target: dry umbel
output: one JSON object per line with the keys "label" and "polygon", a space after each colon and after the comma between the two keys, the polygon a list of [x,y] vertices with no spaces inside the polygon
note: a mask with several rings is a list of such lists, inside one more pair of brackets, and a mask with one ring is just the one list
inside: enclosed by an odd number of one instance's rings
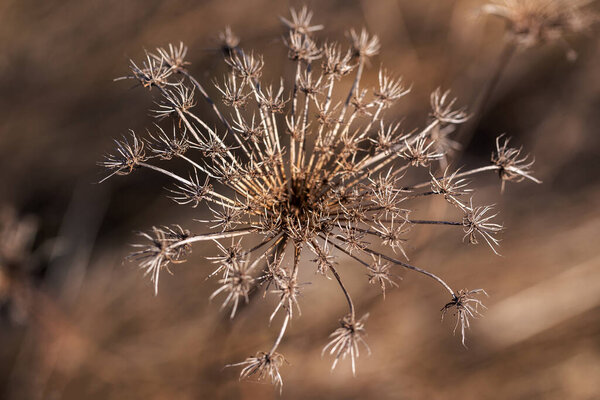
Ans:
{"label": "dry umbel", "polygon": [[[408,232],[418,225],[448,225],[463,229],[470,243],[484,242],[497,252],[499,224],[493,222],[489,206],[474,206],[464,177],[484,172],[497,172],[502,182],[527,179],[538,182],[531,174],[531,165],[518,152],[499,142],[491,165],[472,170],[436,172],[436,165],[443,160],[448,147],[444,142],[457,124],[467,121],[468,114],[447,91],[437,90],[431,96],[431,115],[423,128],[404,134],[397,123],[384,120],[384,111],[411,91],[401,80],[380,69],[378,86],[372,90],[361,87],[361,78],[370,58],[379,53],[379,39],[364,30],[349,32],[350,46],[346,52],[338,43],[319,44],[312,34],[324,27],[311,24],[312,13],[304,8],[281,20],[289,30],[283,41],[296,71],[289,82],[277,76],[278,86],[265,85],[261,80],[264,62],[262,56],[241,49],[229,28],[221,36],[229,73],[224,79],[214,80],[227,111],[213,101],[203,86],[189,73],[185,45],[172,46],[149,53],[141,67],[132,62],[132,78],[163,95],[157,116],[172,118],[175,129],[171,136],[161,130],[144,141],[132,133],[130,138],[117,143],[117,151],[102,162],[111,176],[128,174],[137,169],[148,169],[173,179],[172,198],[178,203],[196,207],[204,204],[213,216],[201,222],[207,232],[196,234],[179,227],[156,227],[141,236],[146,240],[133,255],[158,289],[159,274],[172,264],[183,262],[196,242],[214,242],[221,254],[208,258],[217,266],[210,276],[218,276],[219,287],[210,298],[223,297],[233,319],[241,304],[249,301],[249,294],[262,286],[266,296],[274,296],[278,302],[269,320],[283,319],[277,338],[269,352],[260,352],[237,365],[243,367],[240,378],[268,379],[277,386],[283,385],[279,370],[285,358],[277,351],[292,318],[300,315],[300,296],[305,288],[298,278],[299,269],[311,266],[337,284],[348,303],[348,310],[323,351],[333,356],[333,369],[340,361],[349,357],[354,373],[360,346],[369,351],[364,338],[366,315],[359,318],[340,274],[344,267],[336,262],[341,257],[364,266],[365,277],[383,291],[397,285],[395,269],[408,269],[436,281],[448,295],[450,301],[442,310],[456,309],[463,342],[466,329],[481,303],[473,297],[484,292],[480,289],[455,291],[445,280],[428,270],[409,264],[405,248]],[[456,220],[413,219],[410,204],[438,196],[445,199],[456,208]],[[193,112],[198,94],[222,124],[218,131]],[[409,171],[419,168],[430,169],[431,181],[407,185]],[[353,73],[352,85],[339,104],[334,101],[339,80]],[[190,167],[187,173],[175,172],[159,165],[170,158],[180,158]]]}
{"label": "dry umbel", "polygon": [[577,53],[568,46],[566,39],[570,35],[584,31],[597,21],[597,16],[591,11],[585,8],[593,1],[589,0],[499,0],[483,6],[482,11],[487,14],[493,15],[501,18],[506,22],[508,41],[522,48],[529,48],[551,42],[560,42],[568,48],[568,57],[574,59]]}

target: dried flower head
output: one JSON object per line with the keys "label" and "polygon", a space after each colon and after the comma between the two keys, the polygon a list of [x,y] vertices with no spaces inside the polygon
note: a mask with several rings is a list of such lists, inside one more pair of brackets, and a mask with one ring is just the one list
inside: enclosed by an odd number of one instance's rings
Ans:
{"label": "dried flower head", "polygon": [[465,234],[463,240],[467,238],[470,244],[478,244],[478,237],[483,238],[493,251],[498,255],[497,248],[499,245],[499,240],[494,236],[499,232],[503,230],[503,226],[499,224],[490,221],[498,215],[496,214],[489,215],[489,212],[493,210],[494,205],[474,207],[471,199],[469,207],[465,210],[465,215],[463,219],[463,225]]}
{"label": "dried flower head", "polygon": [[310,24],[313,16],[313,12],[309,10],[306,6],[303,6],[300,11],[297,11],[291,7],[290,12],[291,18],[280,17],[280,19],[284,25],[288,27],[291,30],[299,33],[305,35],[309,35],[312,33],[323,29],[325,27],[322,25],[315,25],[311,26]]}
{"label": "dried flower head", "polygon": [[[224,60],[231,69],[219,89],[225,104],[216,104],[202,85],[184,67],[185,46],[171,47],[162,56],[150,59],[157,71],[168,71],[160,83],[147,72],[133,70],[142,85],[157,89],[164,99],[161,109],[179,131],[167,136],[160,130],[151,143],[152,157],[146,157],[142,140],[117,142],[117,154],[108,156],[102,164],[113,175],[124,175],[139,167],[164,175],[173,180],[172,197],[177,203],[204,208],[211,216],[197,220],[208,232],[193,235],[179,228],[156,228],[144,236],[148,241],[133,255],[157,285],[160,270],[185,259],[194,242],[216,243],[217,255],[208,258],[216,267],[209,276],[216,276],[220,286],[211,296],[225,295],[223,307],[231,307],[231,318],[258,285],[278,299],[270,319],[283,318],[276,342],[269,353],[260,353],[236,365],[243,366],[241,377],[256,375],[281,386],[279,371],[283,358],[276,352],[292,318],[299,316],[302,287],[298,280],[299,270],[311,267],[337,285],[348,302],[349,312],[324,350],[334,356],[333,366],[350,357],[353,373],[360,346],[365,345],[364,317],[356,320],[354,304],[342,278],[347,263],[335,263],[338,256],[359,264],[370,282],[383,288],[394,286],[395,269],[405,269],[427,276],[456,298],[456,305],[467,318],[474,312],[468,306],[475,304],[458,295],[443,279],[427,270],[407,263],[406,244],[409,229],[423,224],[462,227],[470,243],[482,238],[496,251],[499,226],[491,222],[490,207],[467,207],[459,198],[468,192],[463,177],[487,171],[500,172],[504,181],[529,177],[529,164],[501,145],[493,165],[450,174],[448,170],[441,177],[432,174],[432,180],[411,184],[416,170],[444,157],[449,147],[441,146],[437,128],[450,130],[468,119],[465,109],[456,109],[449,93],[436,90],[431,97],[431,118],[422,128],[403,133],[396,122],[384,123],[384,115],[391,103],[409,93],[401,81],[380,70],[378,86],[370,91],[360,85],[369,58],[379,52],[379,40],[366,32],[350,31],[351,51],[345,54],[337,43],[327,43],[323,49],[309,35],[322,27],[311,24],[312,14],[305,8],[282,21],[291,29],[286,41],[295,75],[274,78],[279,87],[262,83],[263,57],[230,44]],[[442,220],[412,219],[415,204],[437,195],[456,205],[462,215]],[[202,96],[220,124],[218,129],[201,118],[191,106],[193,93]],[[187,171],[158,167],[154,159],[178,158]],[[307,249],[312,254],[310,263],[303,259]],[[339,83],[352,72],[351,82]],[[323,55],[325,59],[318,66],[315,60]],[[173,81],[175,63],[178,81]]]}
{"label": "dried flower head", "polygon": [[149,135],[151,139],[148,143],[150,150],[158,157],[163,160],[169,160],[175,157],[182,156],[186,153],[189,147],[188,139],[185,134],[179,135],[177,130],[174,126],[173,129],[172,136],[167,135],[163,129],[159,126],[156,126],[157,132],[153,135],[151,132]]}
{"label": "dried flower head", "polygon": [[430,115],[441,124],[461,124],[467,121],[469,117],[465,108],[455,109],[454,106],[458,98],[449,99],[450,90],[443,92],[439,87],[430,95],[431,108],[432,110]]}
{"label": "dried flower head", "polygon": [[176,46],[169,44],[167,49],[163,48],[156,48],[157,54],[149,53],[151,57],[155,59],[160,62],[164,62],[169,68],[172,72],[178,73],[183,72],[190,63],[185,60],[187,54],[188,48],[181,41],[178,46]]}
{"label": "dried flower head", "polygon": [[230,318],[234,317],[239,305],[240,300],[244,300],[247,304],[249,300],[249,293],[252,288],[254,277],[248,273],[249,266],[247,260],[240,260],[234,259],[230,265],[228,265],[223,278],[219,280],[220,288],[213,292],[213,293],[210,297],[211,300],[221,293],[225,293],[227,295],[221,307],[222,310],[231,304],[231,311]]}
{"label": "dried flower head", "polygon": [[412,143],[405,139],[405,148],[401,156],[414,166],[418,166],[427,167],[431,161],[440,159],[444,156],[431,148],[435,144],[426,137],[421,137]]}
{"label": "dried flower head", "polygon": [[130,173],[141,164],[140,163],[146,160],[146,155],[144,147],[144,142],[138,139],[134,132],[130,130],[131,138],[131,143],[124,135],[121,141],[115,140],[116,148],[116,154],[106,154],[104,161],[97,163],[101,166],[113,172],[99,182],[101,182],[114,175],[126,175]]}
{"label": "dried flower head", "polygon": [[234,52],[230,56],[224,60],[240,78],[247,82],[260,78],[262,74],[262,70],[264,63],[262,56],[256,56],[252,53],[248,54],[244,54],[243,52]]}
{"label": "dried flower head", "polygon": [[356,65],[351,63],[352,57],[352,53],[349,49],[346,53],[342,53],[340,46],[334,43],[325,43],[323,47],[324,61],[323,59],[322,67],[324,75],[338,79],[349,74],[353,70]]}
{"label": "dried flower head", "polygon": [[480,315],[479,308],[486,308],[481,301],[473,296],[482,293],[488,296],[485,290],[481,289],[468,290],[466,289],[462,289],[452,296],[452,300],[445,305],[441,310],[443,319],[446,313],[450,310],[454,310],[454,314],[456,315],[456,321],[454,331],[454,333],[460,324],[461,332],[461,342],[466,348],[465,341],[465,330],[470,327],[470,318],[475,318]]}
{"label": "dried flower head", "polygon": [[444,176],[437,178],[430,171],[431,181],[431,188],[433,192],[444,196],[445,200],[463,210],[467,207],[459,198],[461,196],[467,195],[474,190],[467,188],[468,182],[466,179],[462,178],[457,179],[458,169],[450,175],[449,171],[449,167],[447,167],[444,172]]}
{"label": "dried flower head", "polygon": [[284,43],[288,49],[288,56],[290,60],[299,61],[310,63],[320,58],[322,55],[321,49],[317,45],[315,41],[308,36],[295,31],[290,31],[288,39],[284,39]]}
{"label": "dried flower head", "polygon": [[410,92],[411,89],[404,86],[401,78],[395,79],[390,77],[385,69],[380,69],[379,74],[379,86],[374,93],[374,95],[379,103],[385,108],[389,107],[396,101]]}
{"label": "dried flower head", "polygon": [[157,104],[160,108],[153,111],[158,119],[162,119],[171,116],[173,116],[179,119],[181,113],[183,113],[193,108],[196,104],[194,100],[194,92],[195,88],[189,88],[183,85],[176,85],[168,89],[164,89],[163,94],[163,101]]}
{"label": "dried flower head", "polygon": [[190,175],[187,181],[175,185],[175,189],[169,189],[173,196],[170,196],[175,202],[181,205],[185,205],[188,204],[195,208],[204,201],[209,199],[213,189],[208,176],[205,179],[204,183],[201,184],[197,173],[195,170],[194,175]]}
{"label": "dried flower head", "polygon": [[273,278],[276,288],[271,292],[279,296],[279,301],[270,317],[270,323],[281,308],[289,315],[291,319],[293,316],[293,310],[295,307],[300,315],[301,313],[298,298],[300,294],[300,286],[297,281],[297,277],[293,276],[284,269],[280,268]]}
{"label": "dried flower head", "polygon": [[354,29],[350,30],[349,35],[351,39],[352,43],[352,49],[354,57],[360,58],[362,59],[369,58],[379,53],[380,47],[380,43],[379,38],[375,35],[369,35],[368,31],[363,28],[359,34]]}
{"label": "dried flower head", "polygon": [[242,82],[238,84],[236,74],[230,74],[224,78],[222,86],[216,82],[214,84],[217,89],[222,95],[222,100],[224,105],[236,108],[243,108],[246,103],[248,98],[252,93],[248,91],[246,93],[246,85]]}
{"label": "dried flower head", "polygon": [[141,268],[145,270],[144,274],[150,276],[154,286],[155,293],[158,294],[158,283],[161,270],[166,269],[170,274],[171,272],[168,267],[172,262],[174,264],[186,262],[186,257],[191,251],[191,246],[184,241],[190,236],[190,233],[176,224],[172,227],[153,227],[151,233],[140,232],[139,235],[148,240],[150,244],[134,244],[133,247],[142,249],[133,253],[128,258],[138,261]]}
{"label": "dried flower head", "polygon": [[222,52],[227,56],[231,55],[231,54],[238,46],[240,42],[239,38],[232,31],[230,26],[226,26],[224,30],[218,33],[218,39],[220,46]]}
{"label": "dried flower head", "polygon": [[521,156],[522,148],[517,149],[508,147],[510,138],[506,138],[502,144],[501,141],[504,135],[502,135],[496,138],[496,152],[492,153],[491,162],[498,167],[498,172],[502,182],[501,190],[504,191],[505,187],[505,182],[509,181],[520,182],[527,178],[532,181],[537,183],[541,183],[541,181],[532,176],[531,168],[536,160],[533,159],[529,160],[529,155]]}
{"label": "dried flower head", "polygon": [[335,330],[330,336],[331,340],[323,349],[322,354],[328,353],[335,357],[331,369],[335,369],[339,361],[350,357],[353,375],[356,375],[356,360],[359,356],[359,344],[365,347],[369,355],[372,353],[364,338],[366,332],[364,327],[364,323],[370,314],[365,314],[358,321],[353,314],[348,314],[340,320],[340,327]]}
{"label": "dried flower head", "polygon": [[[163,87],[169,84],[168,78],[172,75],[172,69],[166,64],[162,58],[158,59],[147,54],[146,60],[142,62],[142,66],[138,67],[131,59],[130,61],[131,65],[132,77],[138,80],[143,87],[151,88],[154,86],[159,87]],[[119,79],[130,78],[128,77],[116,78]]]}
{"label": "dried flower head", "polygon": [[386,285],[389,285],[391,287],[399,287],[399,285],[393,280],[394,276],[391,271],[392,267],[392,264],[385,262],[383,262],[380,256],[376,257],[373,257],[373,261],[367,269],[368,273],[369,283],[374,284],[376,283],[380,285],[382,292],[383,297],[385,298]]}
{"label": "dried flower head", "polygon": [[[520,46],[527,48],[546,43],[564,39],[566,35],[583,31],[598,19],[593,13],[583,8],[591,2],[588,0],[500,0],[483,6],[482,12],[499,17],[506,21],[509,38]],[[575,53],[571,52],[571,58]]]}
{"label": "dried flower head", "polygon": [[275,387],[279,387],[281,393],[283,382],[279,370],[285,361],[284,355],[276,352],[270,353],[262,352],[258,352],[255,356],[249,357],[244,361],[239,363],[226,365],[228,367],[241,366],[243,367],[240,373],[240,380],[255,377],[259,381],[266,380],[268,379]]}

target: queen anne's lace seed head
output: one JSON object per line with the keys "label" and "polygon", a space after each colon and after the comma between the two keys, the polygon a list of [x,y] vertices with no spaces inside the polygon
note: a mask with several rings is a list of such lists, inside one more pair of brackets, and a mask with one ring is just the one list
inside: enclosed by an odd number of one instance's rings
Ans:
{"label": "queen anne's lace seed head", "polygon": [[210,297],[211,300],[222,293],[226,296],[222,304],[221,309],[231,306],[230,318],[234,317],[240,303],[243,299],[248,304],[250,291],[255,278],[249,274],[247,260],[235,260],[227,269],[223,278],[219,280],[220,288],[213,292],[213,293]]}
{"label": "queen anne's lace seed head", "polygon": [[145,275],[150,275],[151,280],[154,284],[155,293],[158,293],[158,283],[161,270],[166,269],[170,273],[168,267],[171,263],[175,264],[185,262],[185,259],[191,251],[191,247],[186,243],[180,243],[190,237],[190,232],[177,225],[170,227],[153,227],[151,233],[140,232],[139,235],[148,240],[151,244],[134,244],[133,246],[141,249],[132,253],[129,258],[138,261]]}
{"label": "queen anne's lace seed head", "polygon": [[458,170],[450,174],[448,166],[444,171],[444,175],[440,178],[436,178],[435,175],[430,172],[431,180],[431,188],[433,192],[444,196],[445,200],[463,210],[468,208],[460,198],[462,196],[467,195],[473,191],[472,189],[467,189],[468,181],[463,178],[457,178]]}
{"label": "queen anne's lace seed head", "polygon": [[395,79],[389,76],[386,70],[380,68],[379,77],[379,87],[375,90],[374,95],[380,105],[385,108],[389,107],[396,101],[410,92],[411,89],[404,86],[401,78]]}
{"label": "queen anne's lace seed head", "polygon": [[304,5],[300,11],[294,9],[290,9],[291,18],[279,17],[283,24],[293,31],[305,35],[309,35],[312,33],[323,29],[325,27],[322,25],[310,25],[314,13],[305,6]]}
{"label": "queen anne's lace seed head", "polygon": [[279,387],[281,393],[283,382],[279,370],[286,360],[282,354],[275,352],[271,353],[263,352],[258,352],[255,356],[249,357],[244,361],[239,363],[226,365],[229,367],[239,366],[243,367],[240,373],[240,379],[246,379],[255,378],[259,381],[266,380],[268,379],[275,387]]}
{"label": "queen anne's lace seed head", "polygon": [[455,109],[454,106],[458,98],[449,99],[450,92],[449,90],[442,92],[441,88],[437,88],[430,96],[431,112],[431,116],[436,120],[444,124],[462,124],[468,120],[469,116],[464,108]]}
{"label": "queen anne's lace seed head", "polygon": [[385,292],[387,287],[400,287],[393,279],[395,277],[392,273],[392,264],[382,261],[381,256],[378,257],[373,257],[373,260],[367,269],[368,272],[367,275],[369,279],[369,283],[374,284],[378,284],[381,288],[383,297],[385,298]]}
{"label": "queen anne's lace seed head", "polygon": [[240,42],[239,38],[234,34],[230,26],[226,26],[224,30],[218,33],[218,39],[221,50],[226,56],[230,56],[232,53],[238,46]]}
{"label": "queen anne's lace seed head", "polygon": [[276,91],[272,85],[270,85],[263,90],[257,93],[259,105],[265,108],[270,112],[279,114],[284,112],[285,106],[288,100],[284,95],[285,87],[284,89],[283,81],[281,81],[277,90]]}
{"label": "queen anne's lace seed head", "polygon": [[374,35],[369,35],[366,29],[363,28],[360,33],[356,32],[354,29],[350,30],[349,35],[352,42],[352,46],[353,56],[362,59],[367,59],[374,56],[378,54],[380,49],[380,42],[378,36]]}
{"label": "queen anne's lace seed head", "polygon": [[335,369],[339,361],[350,357],[353,375],[356,375],[356,360],[360,354],[360,347],[364,347],[370,356],[371,351],[364,338],[366,336],[365,323],[370,314],[366,314],[358,320],[355,319],[354,315],[350,314],[340,320],[340,327],[335,330],[330,336],[331,340],[323,349],[322,354],[327,352],[334,357],[334,360],[331,369]]}
{"label": "queen anne's lace seed head", "polygon": [[498,167],[498,172],[502,182],[502,192],[505,188],[505,182],[509,181],[520,182],[526,179],[539,183],[541,182],[533,176],[533,171],[530,170],[536,160],[530,159],[529,155],[521,156],[522,148],[517,149],[508,147],[510,139],[505,137],[502,143],[503,134],[496,139],[496,152],[492,153],[491,162]]}
{"label": "queen anne's lace seed head", "polygon": [[143,141],[139,140],[133,131],[130,131],[131,140],[124,136],[121,141],[115,140],[116,148],[116,152],[112,154],[107,154],[104,159],[99,165],[113,172],[102,180],[104,181],[109,177],[115,175],[126,175],[130,173],[139,166],[139,163],[147,159]]}
{"label": "queen anne's lace seed head", "polygon": [[290,60],[298,61],[302,61],[306,63],[310,63],[322,57],[321,49],[317,45],[309,36],[294,31],[290,31],[288,38],[284,39],[284,43],[288,48],[288,56]]}
{"label": "queen anne's lace seed head", "polygon": [[[133,60],[130,60],[130,68],[132,72],[132,78],[138,80],[141,85],[148,88],[157,87],[164,87],[170,85],[169,78],[174,72],[162,57],[157,57],[147,53],[146,58],[139,67]],[[116,78],[121,79],[128,77]]]}
{"label": "queen anne's lace seed head", "polygon": [[485,307],[481,301],[473,296],[483,293],[482,294],[487,295],[486,291],[482,289],[466,290],[468,289],[462,289],[452,296],[452,300],[445,305],[441,310],[443,319],[446,313],[453,309],[456,316],[456,321],[454,331],[455,332],[460,325],[461,341],[466,348],[465,339],[465,332],[470,326],[470,319],[475,318],[481,315],[480,310]]}
{"label": "queen anne's lace seed head", "polygon": [[185,59],[188,49],[181,41],[178,46],[172,45],[174,44],[169,44],[167,48],[156,48],[157,53],[155,54],[150,53],[151,57],[159,61],[163,62],[169,67],[171,71],[177,73],[185,71],[187,66],[191,64],[187,61]]}
{"label": "queen anne's lace seed head", "polygon": [[432,147],[434,143],[425,137],[421,137],[416,139],[412,144],[405,138],[405,148],[401,156],[404,158],[414,166],[427,167],[431,161],[442,159],[443,154],[436,152]]}
{"label": "queen anne's lace seed head", "polygon": [[246,82],[261,78],[264,63],[262,56],[255,56],[254,53],[246,54],[242,52],[234,52],[230,56],[224,60],[232,69],[236,74]]}
{"label": "queen anne's lace seed head", "polygon": [[196,105],[194,98],[194,88],[189,88],[183,85],[179,84],[163,91],[164,100],[158,104],[159,108],[153,111],[159,120],[166,117],[173,116],[180,120],[180,114],[188,111]]}
{"label": "queen anne's lace seed head", "polygon": [[246,90],[246,86],[244,82],[238,83],[237,78],[235,74],[231,74],[224,77],[222,85],[217,82],[214,84],[217,89],[222,95],[222,100],[224,105],[237,109],[244,108],[248,98],[252,93]]}
{"label": "queen anne's lace seed head", "polygon": [[[385,292],[398,285],[394,279],[401,268],[425,275],[453,296],[445,311],[456,308],[463,331],[482,303],[471,298],[480,291],[456,292],[439,276],[407,263],[411,230],[423,224],[455,226],[471,244],[482,240],[497,252],[500,225],[495,223],[491,207],[476,207],[462,199],[469,193],[464,177],[480,172],[495,171],[504,181],[537,180],[530,175],[531,162],[499,141],[491,166],[452,173],[431,171],[431,180],[417,184],[417,167],[428,167],[445,156],[451,147],[443,136],[468,119],[465,109],[455,107],[456,100],[438,88],[431,96],[431,117],[421,129],[402,131],[398,122],[385,115],[392,103],[408,94],[407,86],[381,68],[376,88],[366,88],[361,78],[381,46],[377,37],[366,32],[350,31],[350,51],[344,52],[339,44],[329,42],[321,47],[312,35],[322,27],[312,23],[312,13],[304,8],[281,20],[291,30],[285,40],[293,64],[294,75],[262,80],[264,58],[257,53],[242,50],[229,28],[222,34],[225,62],[231,69],[215,87],[223,102],[214,102],[202,84],[188,72],[187,49],[183,44],[159,49],[140,65],[131,62],[132,78],[158,92],[162,100],[156,113],[164,119],[172,117],[173,134],[168,134],[159,128],[146,143],[134,135],[117,143],[117,150],[100,163],[113,175],[124,175],[143,167],[173,180],[169,196],[177,203],[203,209],[203,219],[195,219],[204,232],[194,235],[178,227],[156,228],[142,235],[145,241],[132,256],[151,277],[157,291],[160,272],[174,263],[184,262],[194,242],[216,243],[217,252],[207,256],[211,269],[206,274],[216,279],[219,286],[210,298],[221,297],[232,318],[260,285],[265,297],[276,298],[270,321],[282,324],[272,349],[233,365],[242,367],[240,378],[256,377],[280,386],[283,357],[277,352],[292,318],[299,318],[301,298],[307,294],[299,279],[301,269],[311,268],[340,288],[350,309],[324,350],[334,356],[333,367],[348,357],[354,373],[360,348],[365,346],[365,317],[357,319],[355,306],[342,278],[350,262],[360,265],[367,280]],[[434,221],[420,215],[431,207],[419,206],[429,198],[439,196],[457,206],[456,215]],[[210,121],[196,114],[201,106],[215,115]],[[195,95],[205,98],[196,107]]]}
{"label": "queen anne's lace seed head", "polygon": [[340,46],[334,43],[326,43],[323,47],[324,58],[323,60],[322,67],[324,75],[337,79],[347,75],[355,68],[355,64],[352,64],[352,53],[349,49],[346,53],[342,53]]}
{"label": "queen anne's lace seed head", "polygon": [[[522,47],[527,48],[546,43],[562,40],[569,34],[581,32],[586,29],[598,19],[594,11],[584,9],[590,2],[586,0],[497,0],[481,7],[484,13],[502,18],[506,23],[509,40]],[[570,49],[568,56],[572,59],[577,55]]]}
{"label": "queen anne's lace seed head", "polygon": [[472,199],[468,208],[466,208],[465,215],[463,219],[464,235],[463,240],[468,240],[469,243],[474,244],[478,244],[481,237],[497,255],[497,248],[499,245],[499,239],[496,238],[496,234],[503,230],[503,225],[492,222],[492,219],[498,215],[490,213],[493,212],[493,205],[487,206],[473,206]]}

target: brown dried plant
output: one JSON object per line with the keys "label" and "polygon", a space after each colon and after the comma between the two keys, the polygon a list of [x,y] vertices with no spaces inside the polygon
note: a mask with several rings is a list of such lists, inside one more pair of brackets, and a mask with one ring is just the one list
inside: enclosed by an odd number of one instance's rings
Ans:
{"label": "brown dried plant", "polygon": [[[495,90],[500,82],[501,78],[514,56],[520,51],[527,51],[532,48],[552,43],[557,43],[565,48],[567,60],[574,61],[577,57],[577,53],[569,43],[571,36],[586,31],[598,20],[598,15],[589,7],[593,0],[493,0],[481,7],[481,13],[501,18],[505,23],[506,27],[503,47],[497,60],[494,64],[489,77],[485,81],[474,105],[473,118],[462,128],[461,141],[466,142],[474,135],[477,126],[483,116]],[[448,140],[448,145],[454,150],[460,148],[459,144]]]}
{"label": "brown dried plant", "polygon": [[482,11],[487,14],[493,15],[501,18],[506,21],[508,41],[522,48],[528,48],[551,42],[561,42],[568,47],[568,57],[573,60],[577,54],[567,45],[566,38],[572,34],[582,32],[597,20],[597,16],[589,10],[585,9],[592,1],[588,0],[499,0],[483,6]]}
{"label": "brown dried plant", "polygon": [[[370,58],[379,53],[379,39],[365,31],[350,31],[350,48],[345,52],[337,42],[319,45],[312,34],[324,27],[311,24],[312,13],[304,8],[281,20],[290,31],[283,41],[296,71],[290,82],[277,78],[277,87],[262,83],[263,56],[242,50],[230,29],[221,34],[226,62],[231,70],[224,79],[214,80],[227,112],[214,102],[203,85],[191,75],[184,57],[188,49],[181,44],[148,53],[141,66],[131,61],[132,78],[163,95],[156,116],[173,118],[175,127],[172,136],[161,130],[145,141],[133,134],[117,143],[117,151],[100,163],[110,171],[108,176],[128,174],[137,169],[150,169],[175,181],[170,194],[175,202],[196,207],[206,204],[212,216],[203,222],[208,232],[195,234],[180,227],[156,227],[141,236],[146,240],[132,256],[152,279],[157,293],[160,272],[174,263],[183,262],[196,242],[215,242],[221,254],[208,258],[218,266],[210,276],[220,276],[219,287],[210,298],[224,296],[223,307],[231,307],[231,318],[259,285],[279,300],[270,320],[283,312],[283,321],[276,341],[269,352],[261,352],[236,365],[243,366],[240,378],[268,379],[277,386],[283,385],[279,370],[285,358],[277,351],[292,317],[300,314],[300,296],[304,287],[298,280],[299,268],[311,265],[322,275],[334,277],[350,308],[324,349],[334,357],[332,369],[344,358],[350,358],[353,372],[360,345],[369,350],[364,339],[366,315],[358,319],[354,304],[339,272],[349,261],[361,264],[369,281],[385,289],[396,285],[392,268],[407,269],[434,279],[451,298],[443,311],[456,307],[463,342],[466,329],[481,303],[473,297],[484,292],[480,289],[457,291],[436,274],[408,263],[405,248],[408,230],[420,225],[450,225],[463,228],[470,244],[482,239],[496,252],[500,227],[488,213],[490,206],[474,207],[465,177],[488,171],[498,173],[504,186],[505,181],[533,180],[529,164],[517,151],[499,143],[491,165],[467,171],[446,170],[443,176],[431,171],[431,181],[406,185],[408,170],[429,167],[445,155],[433,132],[466,122],[468,115],[464,109],[455,107],[456,99],[438,88],[431,96],[431,114],[424,128],[403,134],[398,124],[384,121],[384,111],[410,92],[402,81],[381,68],[378,87],[370,91],[361,86],[361,78]],[[450,221],[413,218],[409,203],[438,196],[448,200],[462,217]],[[193,112],[198,93],[223,125],[219,132]],[[187,174],[175,173],[159,165],[159,160],[181,159],[191,168]],[[335,103],[337,82],[354,71],[353,83],[340,104]],[[301,262],[307,252],[313,254],[309,263]],[[249,241],[258,239],[258,244],[250,246]]]}

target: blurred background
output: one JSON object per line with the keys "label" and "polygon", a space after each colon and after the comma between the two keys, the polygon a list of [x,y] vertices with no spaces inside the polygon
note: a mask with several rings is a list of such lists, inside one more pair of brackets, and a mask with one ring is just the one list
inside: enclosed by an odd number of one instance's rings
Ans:
{"label": "blurred background", "polygon": [[[196,246],[191,260],[174,268],[174,276],[163,274],[158,297],[135,264],[122,261],[137,239],[132,231],[172,222],[200,232],[202,210],[178,206],[164,196],[168,182],[144,170],[97,185],[104,173],[95,165],[112,146],[112,140],[132,129],[140,133],[152,123],[149,113],[157,94],[113,78],[128,74],[128,58],[142,59],[143,50],[181,41],[189,46],[190,71],[207,84],[225,72],[216,37],[229,24],[245,47],[265,54],[265,78],[290,73],[278,15],[288,15],[288,8],[307,4],[326,28],[316,36],[346,42],[345,31],[364,27],[381,38],[382,50],[365,74],[365,85],[375,84],[380,63],[412,84],[414,89],[393,111],[408,130],[424,125],[429,109],[429,93],[437,87],[451,88],[461,104],[475,105],[495,72],[504,46],[504,23],[479,12],[482,2],[475,0],[352,0],[295,2],[212,0],[59,1],[3,0],[0,4],[0,269],[0,399],[199,399],[204,398],[443,399],[595,399],[600,398],[600,178],[600,46],[596,29],[565,38],[579,57],[568,61],[566,46],[559,43],[517,52],[510,60],[481,115],[471,125],[473,134],[458,132],[465,148],[454,164],[474,167],[488,162],[497,135],[505,132],[536,157],[535,174],[544,184],[509,184],[503,196],[493,174],[474,178],[478,201],[497,204],[505,227],[500,258],[485,247],[461,244],[461,231],[420,229],[410,243],[411,261],[446,277],[455,287],[483,287],[490,293],[484,318],[474,321],[467,339],[468,351],[452,333],[453,321],[440,322],[439,308],[448,300],[432,283],[408,272],[383,301],[380,291],[367,283],[363,272],[350,266],[344,274],[359,313],[371,312],[367,325],[372,356],[361,355],[355,379],[347,362],[330,374],[330,360],[319,353],[347,307],[338,289],[308,268],[302,280],[311,282],[301,300],[303,315],[292,324],[280,349],[290,364],[283,367],[284,389],[282,397],[271,385],[237,381],[239,369],[222,367],[270,347],[278,328],[266,326],[273,304],[259,301],[245,307],[233,321],[207,298],[216,288],[216,281],[205,279],[212,267],[205,259],[215,248]],[[209,122],[213,119],[201,102],[197,108]],[[431,210],[443,216],[445,206],[432,203]]]}

